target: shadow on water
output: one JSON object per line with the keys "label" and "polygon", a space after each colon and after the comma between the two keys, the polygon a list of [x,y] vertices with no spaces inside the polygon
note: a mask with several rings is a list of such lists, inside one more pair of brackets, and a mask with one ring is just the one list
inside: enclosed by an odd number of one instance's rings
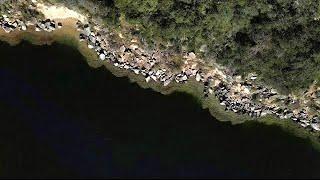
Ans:
{"label": "shadow on water", "polygon": [[53,177],[57,176],[74,177],[85,176],[108,177],[114,176],[127,177],[141,176],[146,177],[154,176],[167,177],[304,177],[320,177],[320,154],[315,151],[308,142],[284,132],[279,128],[274,126],[265,126],[255,123],[248,123],[234,126],[214,120],[206,110],[201,109],[196,100],[188,95],[180,93],[165,96],[148,89],[139,88],[136,84],[130,84],[127,78],[117,78],[103,68],[94,69],[89,67],[83,58],[75,49],[57,44],[50,46],[33,46],[24,42],[13,48],[1,42],[0,46],[1,55],[0,64],[0,172],[2,177]]}

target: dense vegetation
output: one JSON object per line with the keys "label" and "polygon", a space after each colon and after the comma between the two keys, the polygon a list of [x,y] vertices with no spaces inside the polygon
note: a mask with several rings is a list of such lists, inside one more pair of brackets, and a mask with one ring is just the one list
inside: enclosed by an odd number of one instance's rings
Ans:
{"label": "dense vegetation", "polygon": [[320,0],[314,0],[191,0],[113,0],[101,1],[67,0],[68,4],[77,4],[94,13],[99,14],[110,24],[119,25],[119,18],[124,17],[127,22],[140,25],[140,30],[133,32],[144,38],[149,44],[160,43],[165,48],[168,43],[173,44],[177,51],[185,50],[198,52],[204,55],[208,62],[216,61],[234,69],[236,73],[257,72],[263,80],[285,91],[305,88],[316,79],[320,78],[320,23],[318,19],[320,15]]}

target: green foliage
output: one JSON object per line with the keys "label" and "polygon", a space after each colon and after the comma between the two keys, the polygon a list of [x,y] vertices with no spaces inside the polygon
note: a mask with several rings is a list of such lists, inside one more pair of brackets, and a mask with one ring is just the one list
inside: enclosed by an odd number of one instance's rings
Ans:
{"label": "green foliage", "polygon": [[285,91],[306,88],[319,75],[320,33],[320,14],[320,0],[314,0],[192,0],[116,0],[102,1],[86,1],[74,0],[67,3],[76,2],[86,8],[91,8],[86,4],[95,2],[98,7],[97,15],[101,15],[105,19],[115,25],[119,25],[119,16],[125,17],[127,22],[140,25],[140,31],[134,33],[138,34],[151,44],[158,43],[164,47],[169,42],[180,50],[184,47],[189,51],[199,52],[201,46],[206,45],[208,52],[201,52],[209,60],[214,58],[219,62],[233,69],[239,74],[243,74],[254,71],[258,73],[263,80]]}

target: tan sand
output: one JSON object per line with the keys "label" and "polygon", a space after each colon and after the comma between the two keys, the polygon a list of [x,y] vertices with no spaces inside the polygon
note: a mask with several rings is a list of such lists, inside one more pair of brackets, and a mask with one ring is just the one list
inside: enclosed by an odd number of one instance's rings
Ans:
{"label": "tan sand", "polygon": [[66,19],[71,18],[80,20],[83,23],[88,23],[88,18],[85,16],[73,10],[66,8],[68,7],[58,6],[52,5],[48,6],[42,3],[37,2],[36,4],[37,6],[38,11],[42,13],[45,17],[45,18],[57,20],[55,19]]}

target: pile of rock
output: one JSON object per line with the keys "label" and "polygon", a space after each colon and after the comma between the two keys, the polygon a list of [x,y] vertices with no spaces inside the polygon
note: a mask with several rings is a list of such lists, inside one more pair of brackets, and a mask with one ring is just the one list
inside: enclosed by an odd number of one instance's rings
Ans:
{"label": "pile of rock", "polygon": [[[80,32],[80,37],[79,37],[81,41],[86,41],[89,48],[95,50],[100,60],[103,61],[107,60],[113,63],[113,65],[119,68],[129,70],[136,74],[142,74],[147,82],[151,80],[158,81],[162,82],[164,86],[170,85],[170,83],[176,76],[166,68],[156,68],[156,60],[153,55],[149,56],[143,53],[143,51],[137,47],[133,45],[128,47],[121,46],[118,51],[114,51],[108,50],[100,45],[105,41],[106,37],[101,36],[99,32],[93,32],[88,24],[82,25],[79,21],[77,24],[77,28]],[[175,81],[180,82],[179,77]],[[185,80],[185,77],[181,78]],[[106,42],[103,43],[106,44]]]}
{"label": "pile of rock", "polygon": [[56,30],[57,27],[61,28],[62,27],[62,23],[57,23],[60,25],[58,26],[54,20],[46,19],[47,20],[42,20],[37,22],[35,25],[35,31],[44,31],[51,32],[55,30]]}
{"label": "pile of rock", "polygon": [[0,26],[5,32],[9,33],[16,30],[25,31],[26,31],[28,27],[33,25],[35,26],[35,31],[39,32],[40,31],[44,31],[51,32],[55,30],[57,29],[55,28],[60,28],[62,27],[62,23],[60,22],[56,24],[57,23],[53,20],[48,19],[35,22],[34,24],[30,22],[26,23],[24,21],[17,19],[12,20],[5,15],[1,15],[3,16],[0,16]]}
{"label": "pile of rock", "polygon": [[17,29],[25,31],[26,29],[27,31],[27,27],[26,24],[22,21],[18,19],[16,20],[10,20],[7,15],[3,15],[1,16],[0,17],[0,25],[3,30],[7,33],[9,33]]}
{"label": "pile of rock", "polygon": [[248,98],[244,96],[240,98],[235,98],[235,96],[232,96],[230,88],[226,85],[222,83],[218,83],[220,84],[214,88],[214,92],[215,96],[219,99],[221,105],[224,105],[226,111],[232,111],[236,113],[242,114],[246,114],[252,117],[259,117],[261,116],[263,111],[263,107],[254,103]]}
{"label": "pile of rock", "polygon": [[253,102],[253,95],[256,95],[262,99],[268,99],[272,97],[279,100],[291,102],[289,97],[284,99],[280,96],[278,96],[276,91],[261,86],[257,86],[250,82],[256,80],[257,76],[253,75],[246,80],[238,83],[225,83],[231,79],[223,75],[219,70],[215,77],[215,75],[209,75],[201,70],[194,67],[186,67],[177,73],[173,73],[169,68],[161,67],[161,64],[157,66],[158,59],[151,55],[144,54],[142,49],[140,49],[135,44],[128,47],[122,46],[117,50],[109,49],[105,48],[102,44],[108,44],[106,36],[101,36],[99,32],[93,32],[88,24],[83,25],[79,21],[77,29],[81,32],[79,37],[81,41],[86,41],[89,48],[95,50],[100,60],[103,61],[107,60],[117,67],[123,69],[129,70],[136,74],[143,74],[147,83],[151,80],[156,81],[160,81],[165,86],[169,85],[173,80],[177,83],[186,83],[191,77],[195,77],[196,81],[204,83],[204,97],[209,97],[209,95],[214,94],[219,100],[221,105],[224,105],[226,111],[231,111],[240,114],[246,114],[251,117],[255,118],[269,114],[273,114],[282,119],[287,119],[289,118],[298,123],[303,127],[318,131],[320,130],[319,119],[314,117],[310,118],[307,113],[303,112],[295,113],[291,110],[287,108],[282,108],[264,104],[262,102],[259,104]]}
{"label": "pile of rock", "polygon": [[[246,114],[254,118],[270,114],[274,114],[281,119],[290,119],[307,129],[316,131],[320,131],[320,121],[318,116],[309,115],[307,110],[290,110],[288,105],[295,103],[295,100],[289,96],[282,96],[272,89],[257,85],[256,81],[258,78],[257,74],[252,73],[243,81],[233,75],[228,75],[227,71],[222,69],[218,66],[215,68],[206,71],[198,68],[195,53],[189,53],[184,57],[185,61],[181,68],[181,71],[175,72],[162,63],[166,53],[155,51],[151,53],[146,53],[135,44],[132,44],[128,47],[124,46],[111,48],[108,40],[107,30],[96,24],[92,27],[88,24],[82,24],[79,20],[76,27],[80,32],[80,41],[85,41],[88,47],[96,52],[98,57],[102,61],[107,61],[111,63],[116,67],[128,70],[136,74],[140,74],[144,76],[146,82],[154,81],[162,83],[164,86],[168,86],[171,82],[180,83],[185,83],[191,78],[195,77],[196,81],[203,83],[204,87],[203,92],[205,99],[213,94],[217,97],[221,105],[225,106],[225,110],[234,112],[240,114]],[[0,16],[0,26],[5,32],[9,33],[15,30],[27,31],[27,26],[34,26],[36,31],[42,31],[51,32],[62,27],[62,23],[49,19],[29,21],[24,22],[18,17],[21,12],[9,12],[10,18],[6,15]],[[30,9],[36,10],[35,0],[31,2]],[[314,97],[320,99],[320,94]],[[256,96],[260,102],[255,102]],[[137,41],[130,41],[134,43]]]}

